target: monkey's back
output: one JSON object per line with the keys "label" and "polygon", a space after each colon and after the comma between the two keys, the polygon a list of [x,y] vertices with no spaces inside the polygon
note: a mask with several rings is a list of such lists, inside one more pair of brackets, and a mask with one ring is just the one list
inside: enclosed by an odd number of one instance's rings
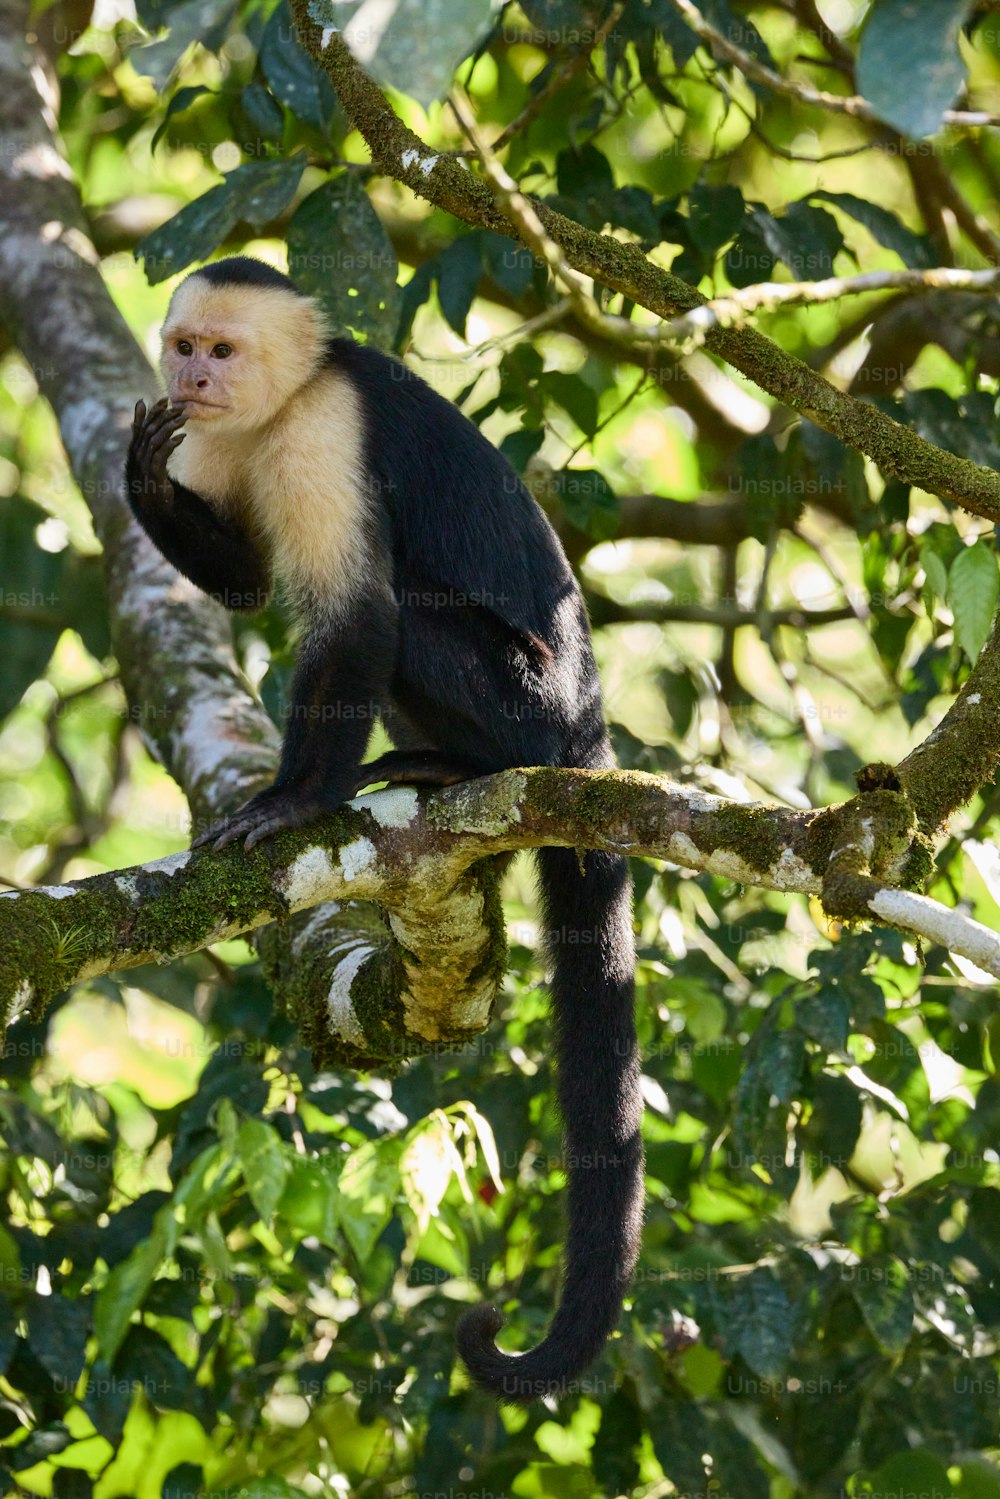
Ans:
{"label": "monkey's back", "polygon": [[[374,499],[390,530],[396,601],[409,624],[403,631],[415,641],[403,671],[409,677],[420,673],[418,641],[434,640],[430,656],[446,671],[449,657],[474,677],[482,713],[494,719],[493,729],[509,763],[592,764],[604,731],[600,689],[582,597],[560,543],[550,523],[506,459],[459,410],[402,363],[347,339],[334,339],[327,348],[328,363],[349,378],[360,395],[365,418],[365,453]],[[442,679],[428,685],[433,697],[446,699],[448,684]]]}

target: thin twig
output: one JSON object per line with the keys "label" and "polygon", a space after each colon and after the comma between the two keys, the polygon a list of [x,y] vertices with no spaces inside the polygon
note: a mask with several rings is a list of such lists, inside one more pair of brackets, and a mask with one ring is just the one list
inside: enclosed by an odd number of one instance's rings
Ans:
{"label": "thin twig", "polygon": [[[670,0],[674,7],[715,55],[736,68],[750,81],[764,85],[777,93],[803,103],[877,124],[885,123],[870,102],[859,95],[835,95],[804,82],[787,79],[762,63],[734,43],[708,21],[690,0]],[[967,126],[984,126],[1000,124],[1000,116],[986,111],[948,110],[942,114],[942,124]]]}
{"label": "thin twig", "polygon": [[571,54],[562,66],[529,102],[521,112],[501,133],[492,143],[493,152],[499,152],[509,144],[511,140],[530,124],[549,100],[562,90],[570,81],[588,65],[592,52],[606,40],[624,11],[624,0],[620,0],[613,7],[593,38],[588,40]]}

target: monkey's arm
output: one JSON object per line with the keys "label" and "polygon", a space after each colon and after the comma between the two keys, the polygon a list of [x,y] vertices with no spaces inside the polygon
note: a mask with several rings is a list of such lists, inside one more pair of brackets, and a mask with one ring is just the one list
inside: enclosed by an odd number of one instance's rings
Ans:
{"label": "monkey's arm", "polygon": [[137,403],[126,467],[126,490],[133,513],[162,554],[198,587],[231,610],[253,612],[265,606],[270,585],[266,564],[246,533],[230,519],[221,517],[195,492],[169,478],[166,467],[169,456],[184,438],[179,429],[185,420],[184,411],[169,411],[165,399],[147,411],[143,402]]}
{"label": "monkey's arm", "polygon": [[388,587],[377,584],[377,572],[364,596],[343,604],[339,612],[309,619],[298,652],[278,773],[273,785],[250,800],[223,825],[201,835],[192,846],[209,844],[218,849],[234,841],[243,841],[247,849],[279,829],[298,826],[350,799],[365,779],[359,768],[376,718],[388,702],[397,644],[397,612]]}

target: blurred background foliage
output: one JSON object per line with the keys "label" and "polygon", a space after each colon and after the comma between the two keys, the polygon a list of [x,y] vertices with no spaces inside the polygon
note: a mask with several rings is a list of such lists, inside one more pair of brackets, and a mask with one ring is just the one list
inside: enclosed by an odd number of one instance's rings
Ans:
{"label": "blurred background foliage", "polygon": [[[488,1293],[506,1305],[513,1347],[540,1338],[556,1295],[561,1221],[559,1146],[530,879],[519,865],[508,882],[512,967],[491,1028],[478,1044],[376,1077],[315,1072],[239,941],[176,964],[85,984],[6,1040],[0,1096],[0,1493],[181,1499],[196,1495],[717,1496],[999,1496],[1000,1034],[994,985],[969,964],[884,934],[830,930],[814,903],[636,860],[649,1195],[643,1259],[619,1338],[559,1410],[500,1411],[469,1389],[451,1341],[461,1306]],[[499,443],[547,507],[584,579],[621,763],[800,808],[849,796],[860,765],[899,758],[927,735],[986,638],[999,593],[992,528],[928,495],[908,491],[703,353],[679,363],[616,349],[575,324],[537,266],[511,241],[467,227],[372,173],[331,87],[294,40],[286,0],[56,0],[32,23],[60,78],[60,128],[112,294],[151,356],[175,273],[221,248],[284,263],[341,326],[404,356]],[[705,5],[715,25],[775,70],[846,93],[862,78],[884,125],[805,107],[717,66],[668,0],[629,0],[611,16],[561,0],[503,6],[399,2],[372,66],[400,114],[437,151],[465,147],[443,95],[456,68],[490,139],[510,131],[505,162],[524,187],[589,227],[613,229],[704,290],[867,269],[987,264],[997,225],[1000,147],[989,129],[934,131],[962,88],[978,109],[1000,109],[1000,22],[993,5],[846,0]],[[0,350],[0,877],[13,888],[76,878],[185,847],[183,796],[145,749],[115,673],[94,533],[30,371],[10,348]],[[997,466],[998,306],[986,296],[884,294],[760,316],[771,339],[950,450]],[[1000,881],[993,785],[956,822],[929,893],[995,925]],[[240,661],[268,707],[280,715],[290,656],[278,617],[238,624]]]}

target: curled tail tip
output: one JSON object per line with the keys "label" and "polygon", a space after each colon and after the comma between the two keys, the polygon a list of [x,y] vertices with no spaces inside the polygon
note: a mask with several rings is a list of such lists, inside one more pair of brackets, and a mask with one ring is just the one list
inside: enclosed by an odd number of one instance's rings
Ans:
{"label": "curled tail tip", "polygon": [[459,1321],[456,1340],[459,1352],[474,1382],[482,1389],[504,1404],[519,1405],[564,1392],[566,1380],[564,1376],[541,1371],[538,1362],[539,1348],[528,1354],[508,1354],[496,1346],[495,1339],[505,1320],[499,1309],[492,1304],[482,1304],[467,1311]]}
{"label": "curled tail tip", "polygon": [[488,1303],[472,1307],[464,1313],[459,1322],[457,1332],[457,1342],[460,1354],[465,1362],[471,1364],[484,1355],[495,1357],[501,1353],[496,1347],[494,1340],[504,1323],[504,1317],[498,1307]]}
{"label": "curled tail tip", "polygon": [[499,1308],[490,1304],[482,1304],[466,1310],[459,1322],[456,1335],[458,1351],[473,1380],[479,1387],[500,1398],[504,1398],[503,1385],[504,1381],[503,1366],[514,1360],[497,1348],[495,1339],[505,1320]]}

